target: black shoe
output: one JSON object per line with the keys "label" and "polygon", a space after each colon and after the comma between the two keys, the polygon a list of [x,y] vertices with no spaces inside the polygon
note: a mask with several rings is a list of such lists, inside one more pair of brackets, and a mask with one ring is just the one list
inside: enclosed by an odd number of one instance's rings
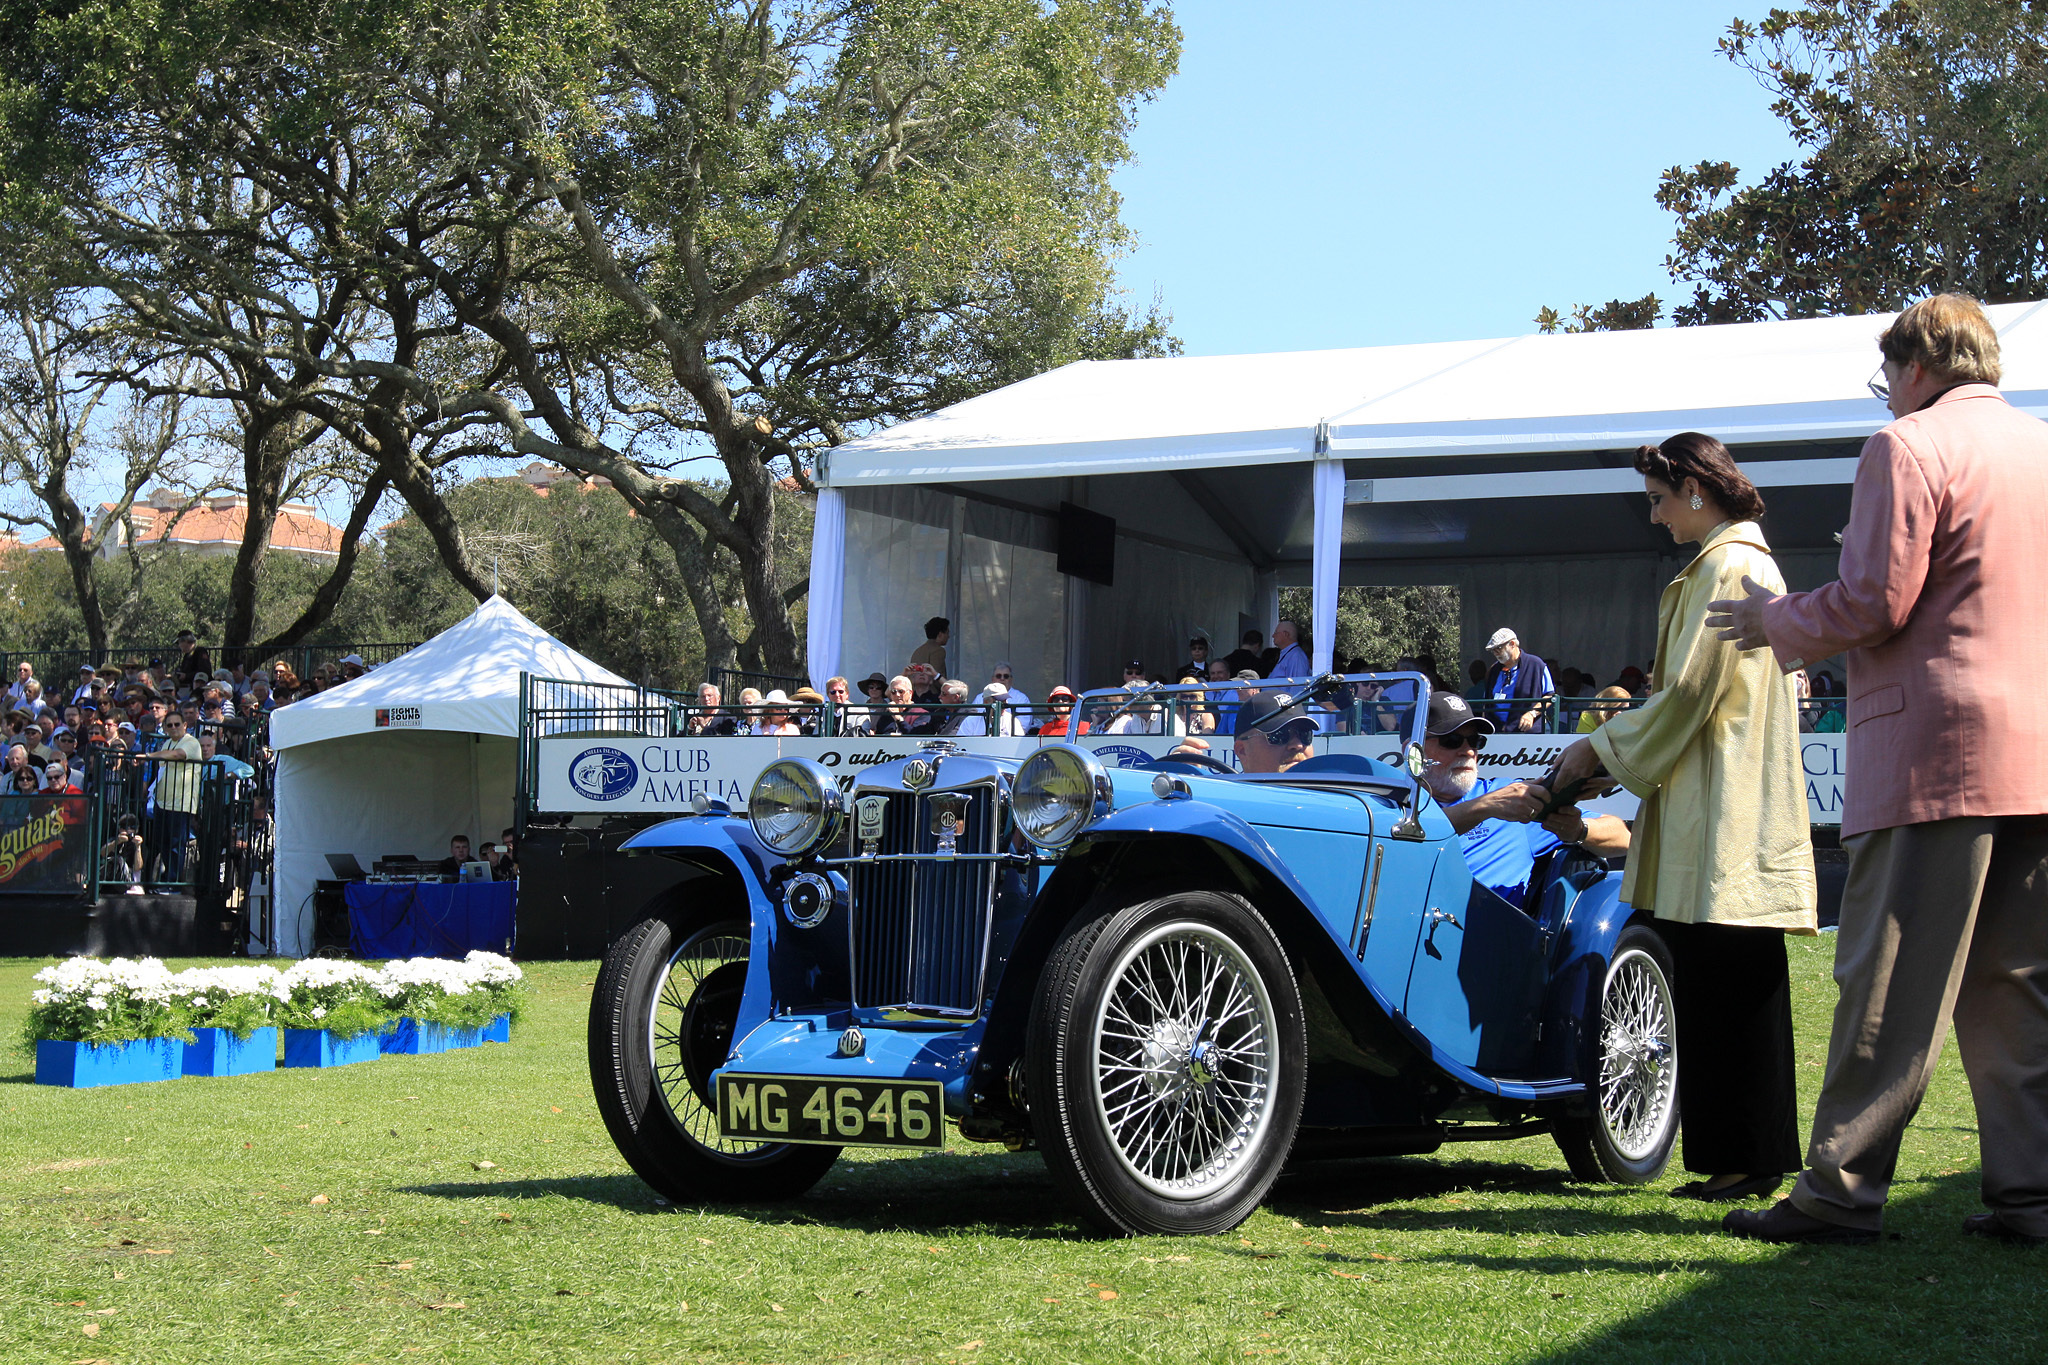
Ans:
{"label": "black shoe", "polygon": [[1800,1210],[1785,1198],[1766,1211],[1738,1210],[1728,1213],[1723,1220],[1723,1228],[1735,1236],[1774,1243],[1793,1243],[1863,1245],[1876,1242],[1880,1234],[1874,1230],[1859,1229],[1814,1218]]}
{"label": "black shoe", "polygon": [[2048,1236],[2029,1234],[2013,1228],[2002,1220],[1997,1213],[1988,1211],[1967,1216],[1962,1225],[1965,1234],[2022,1245],[2036,1246],[2048,1243]]}
{"label": "black shoe", "polygon": [[1754,1176],[1717,1189],[1708,1189],[1708,1181],[1692,1181],[1670,1191],[1672,1197],[1685,1198],[1703,1202],[1728,1202],[1755,1196],[1766,1196],[1776,1191],[1783,1184],[1784,1174]]}

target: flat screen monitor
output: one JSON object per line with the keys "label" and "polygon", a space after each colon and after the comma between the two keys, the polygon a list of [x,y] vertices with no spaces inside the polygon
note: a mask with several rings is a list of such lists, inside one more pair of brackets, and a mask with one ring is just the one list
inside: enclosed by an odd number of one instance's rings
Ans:
{"label": "flat screen monitor", "polygon": [[1113,587],[1116,523],[1113,518],[1067,502],[1060,503],[1057,533],[1057,568],[1060,573]]}

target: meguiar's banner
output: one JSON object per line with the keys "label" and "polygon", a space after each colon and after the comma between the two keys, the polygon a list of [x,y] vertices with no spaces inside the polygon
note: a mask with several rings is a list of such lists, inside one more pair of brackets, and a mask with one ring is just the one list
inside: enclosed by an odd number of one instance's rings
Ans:
{"label": "meguiar's banner", "polygon": [[90,857],[86,798],[79,796],[64,797],[0,796],[0,893],[71,894],[82,892]]}

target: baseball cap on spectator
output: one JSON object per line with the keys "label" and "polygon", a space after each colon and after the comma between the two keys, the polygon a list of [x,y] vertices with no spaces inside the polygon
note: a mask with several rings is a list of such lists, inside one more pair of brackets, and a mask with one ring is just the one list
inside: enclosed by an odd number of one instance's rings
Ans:
{"label": "baseball cap on spectator", "polygon": [[1053,688],[1049,694],[1048,700],[1061,698],[1071,701],[1076,699],[1076,694],[1068,687],[1061,685]]}
{"label": "baseball cap on spectator", "polygon": [[352,665],[367,668],[367,665],[360,654],[352,653],[341,658],[338,662],[342,665]]}
{"label": "baseball cap on spectator", "polygon": [[1510,642],[1519,642],[1517,633],[1510,628],[1502,627],[1491,635],[1486,643],[1485,648],[1489,650],[1495,649]]}
{"label": "baseball cap on spectator", "polygon": [[1002,699],[1007,699],[1010,690],[1005,684],[992,681],[982,689],[982,696]]}
{"label": "baseball cap on spectator", "polygon": [[94,666],[88,663],[80,664],[79,672],[84,674],[91,675],[96,673]]}
{"label": "baseball cap on spectator", "polygon": [[1467,725],[1477,724],[1487,733],[1494,732],[1496,728],[1493,722],[1485,716],[1475,713],[1467,701],[1456,693],[1446,690],[1435,690],[1430,694],[1425,732],[1433,737],[1451,733]]}
{"label": "baseball cap on spectator", "polygon": [[137,734],[138,730],[135,724],[125,720],[118,723],[117,727],[117,731],[124,731],[130,734]]}
{"label": "baseball cap on spectator", "polygon": [[879,693],[886,692],[888,680],[881,672],[874,672],[861,680],[857,687],[864,693]]}
{"label": "baseball cap on spectator", "polygon": [[1240,734],[1249,727],[1267,735],[1273,735],[1297,723],[1316,729],[1315,720],[1304,710],[1296,705],[1294,697],[1286,693],[1264,692],[1251,700],[1240,714]]}
{"label": "baseball cap on spectator", "polygon": [[1125,671],[1136,672],[1142,673],[1145,670],[1142,661],[1133,659],[1126,662],[1123,666]]}

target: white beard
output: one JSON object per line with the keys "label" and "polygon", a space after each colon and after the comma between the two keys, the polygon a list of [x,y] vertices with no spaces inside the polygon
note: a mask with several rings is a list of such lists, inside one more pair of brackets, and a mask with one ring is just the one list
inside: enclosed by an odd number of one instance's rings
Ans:
{"label": "white beard", "polygon": [[1465,800],[1476,784],[1477,778],[1476,768],[1458,770],[1439,762],[1426,768],[1423,777],[1424,784],[1438,801],[1446,805],[1455,805]]}

